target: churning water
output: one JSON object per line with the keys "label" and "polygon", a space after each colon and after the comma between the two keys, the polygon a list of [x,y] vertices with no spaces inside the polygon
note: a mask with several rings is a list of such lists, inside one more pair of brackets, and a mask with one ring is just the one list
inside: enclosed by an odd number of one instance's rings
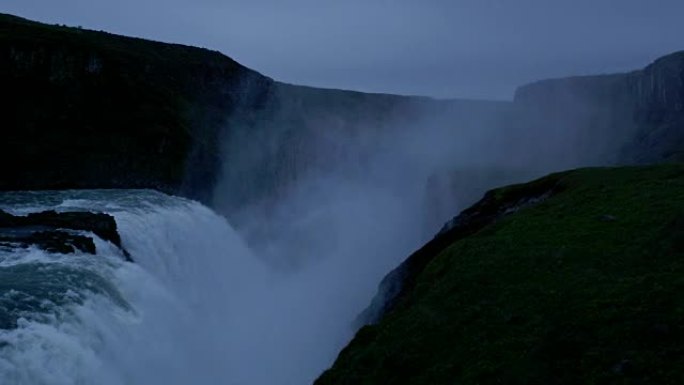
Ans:
{"label": "churning water", "polygon": [[0,384],[133,384],[246,383],[249,379],[239,378],[245,371],[232,366],[228,357],[234,354],[235,341],[248,311],[246,299],[255,299],[255,289],[268,290],[267,273],[258,260],[254,258],[225,220],[196,202],[168,196],[152,191],[82,191],[46,193],[4,193],[0,199],[0,208],[16,214],[53,209],[64,211],[90,210],[107,212],[115,217],[124,245],[135,259],[135,263],[125,262],[121,251],[111,244],[96,238],[97,254],[50,254],[34,248],[0,250]]}
{"label": "churning water", "polygon": [[[363,253],[349,259],[359,245],[349,241],[344,256],[323,259],[305,269],[282,271],[266,264],[250,250],[225,219],[197,202],[147,190],[94,190],[83,191],[0,193],[0,209],[19,215],[46,210],[107,212],[115,217],[123,244],[136,262],[126,262],[119,248],[94,236],[97,249],[96,255],[78,253],[66,255],[46,252],[35,248],[0,248],[0,384],[127,384],[310,384],[319,373],[331,364],[340,348],[353,336],[351,321],[369,300],[379,279],[395,261],[380,267]],[[367,274],[369,262],[376,266],[374,275],[360,276],[360,272]]]}

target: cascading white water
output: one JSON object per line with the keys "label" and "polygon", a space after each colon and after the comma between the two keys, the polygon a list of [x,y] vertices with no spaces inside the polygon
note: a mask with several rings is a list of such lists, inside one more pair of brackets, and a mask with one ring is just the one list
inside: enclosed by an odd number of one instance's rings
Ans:
{"label": "cascading white water", "polygon": [[[351,320],[369,302],[379,278],[392,266],[392,261],[368,258],[369,252],[402,256],[395,248],[385,249],[389,243],[406,247],[375,227],[379,223],[397,221],[390,215],[399,205],[381,194],[337,201],[322,218],[335,218],[339,221],[357,221],[354,239],[344,232],[350,224],[330,221],[316,224],[330,226],[330,233],[339,238],[329,250],[314,249],[326,255],[294,272],[274,269],[252,253],[224,218],[196,202],[151,191],[129,190],[0,193],[0,209],[18,214],[47,210],[68,211],[88,210],[109,213],[115,217],[123,244],[136,262],[125,262],[121,251],[114,245],[96,238],[97,254],[52,254],[36,249],[0,249],[1,314],[9,320],[0,331],[0,384],[310,384],[332,361],[341,347],[352,337]],[[361,215],[371,209],[388,214],[373,221],[358,220]],[[344,191],[345,198],[354,195]]]}
{"label": "cascading white water", "polygon": [[88,191],[80,192],[5,194],[0,199],[0,208],[16,213],[24,213],[52,208],[60,210],[94,210],[108,212],[115,216],[125,246],[137,263],[125,263],[119,248],[97,239],[97,256],[82,254],[68,255],[52,254],[36,249],[3,250],[0,259],[0,274],[4,279],[2,305],[6,316],[16,320],[16,326],[0,330],[0,384],[157,384],[234,383],[240,368],[228,359],[234,353],[235,325],[239,325],[246,304],[252,306],[255,289],[264,290],[268,272],[251,254],[224,219],[198,203],[149,191]]}
{"label": "cascading white water", "polygon": [[[432,175],[448,172],[452,166],[475,167],[488,156],[475,154],[492,137],[489,130],[473,130],[458,141],[450,128],[437,125],[416,130],[405,129],[352,140],[342,136],[327,140],[350,152],[341,158],[361,161],[333,161],[296,171],[294,180],[267,179],[277,175],[282,158],[273,158],[274,173],[261,171],[262,162],[250,158],[264,149],[245,147],[245,159],[228,147],[225,169],[214,194],[214,206],[238,225],[240,236],[225,219],[199,203],[150,191],[112,190],[0,194],[0,208],[18,214],[46,210],[88,210],[110,213],[115,217],[124,246],[136,262],[124,262],[120,249],[98,239],[96,255],[54,255],[36,249],[0,251],[0,369],[0,384],[191,384],[298,385],[310,383],[335,360],[335,356],[354,334],[354,318],[369,304],[381,279],[425,240],[424,221],[426,182]],[[428,232],[456,213],[450,209],[440,213]],[[460,196],[451,189],[443,194],[448,201],[464,204]],[[238,148],[263,141],[259,138],[232,142]],[[264,202],[235,199],[235,194],[265,198]],[[4,276],[19,282],[26,279],[26,285],[2,284]],[[254,190],[239,188],[245,178],[251,179]],[[241,238],[242,234],[250,240],[251,250]],[[286,142],[274,147],[290,149]],[[310,145],[318,149],[316,137]]]}

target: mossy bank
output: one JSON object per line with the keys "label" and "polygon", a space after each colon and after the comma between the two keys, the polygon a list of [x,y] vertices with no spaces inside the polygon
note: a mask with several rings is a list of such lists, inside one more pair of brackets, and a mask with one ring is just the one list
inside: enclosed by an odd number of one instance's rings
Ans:
{"label": "mossy bank", "polygon": [[531,196],[538,196],[538,186],[552,186],[552,192],[535,203],[510,210],[470,236],[460,237],[436,254],[416,273],[415,283],[376,324],[363,327],[333,365],[315,384],[684,384],[684,246],[684,164],[647,167],[583,169],[551,175],[533,183],[494,190],[487,195],[488,205],[504,204],[529,189]]}

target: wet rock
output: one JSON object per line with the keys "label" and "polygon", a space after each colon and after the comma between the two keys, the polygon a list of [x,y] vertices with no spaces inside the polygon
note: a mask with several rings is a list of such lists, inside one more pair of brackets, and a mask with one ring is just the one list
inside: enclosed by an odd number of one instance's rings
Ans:
{"label": "wet rock", "polygon": [[36,231],[25,235],[5,236],[0,236],[0,242],[7,247],[28,247],[32,245],[36,246],[48,252],[66,254],[73,253],[77,250],[85,253],[96,254],[96,248],[92,238],[82,235],[75,234],[64,231],[57,230],[55,231]]}
{"label": "wet rock", "polygon": [[32,213],[22,219],[25,226],[43,226],[66,229],[88,231],[92,232],[104,240],[109,241],[121,248],[121,241],[114,218],[110,215],[102,213],[80,212],[69,212],[43,211],[45,212]]}
{"label": "wet rock", "polygon": [[29,214],[25,216],[16,216],[0,210],[0,245],[4,247],[26,247],[33,245],[49,252],[72,253],[78,250],[86,253],[95,254],[96,248],[92,237],[74,232],[81,231],[91,232],[100,238],[113,244],[121,250],[127,261],[132,261],[129,253],[123,248],[114,218],[110,215],[102,213],[80,212],[57,212],[52,210]]}

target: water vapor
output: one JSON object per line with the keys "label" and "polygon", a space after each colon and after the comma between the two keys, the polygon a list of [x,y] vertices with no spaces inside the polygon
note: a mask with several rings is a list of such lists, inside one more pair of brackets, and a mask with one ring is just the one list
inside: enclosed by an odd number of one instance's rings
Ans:
{"label": "water vapor", "polygon": [[[604,133],[587,128],[586,120],[596,118],[593,110],[572,119],[572,114],[548,114],[527,108],[523,102],[436,101],[313,89],[277,84],[262,104],[258,114],[229,120],[223,139],[224,162],[222,176],[214,195],[214,207],[227,218],[274,274],[273,293],[250,299],[266,311],[251,318],[240,341],[255,355],[236,355],[225,359],[239,361],[248,383],[293,384],[309,383],[330,364],[355,331],[353,321],[369,302],[383,276],[438,231],[442,224],[479,198],[487,189],[532,178],[553,171],[585,165],[603,165],[612,162],[621,142]],[[563,99],[569,112],[584,108],[581,99],[569,94]]]}

